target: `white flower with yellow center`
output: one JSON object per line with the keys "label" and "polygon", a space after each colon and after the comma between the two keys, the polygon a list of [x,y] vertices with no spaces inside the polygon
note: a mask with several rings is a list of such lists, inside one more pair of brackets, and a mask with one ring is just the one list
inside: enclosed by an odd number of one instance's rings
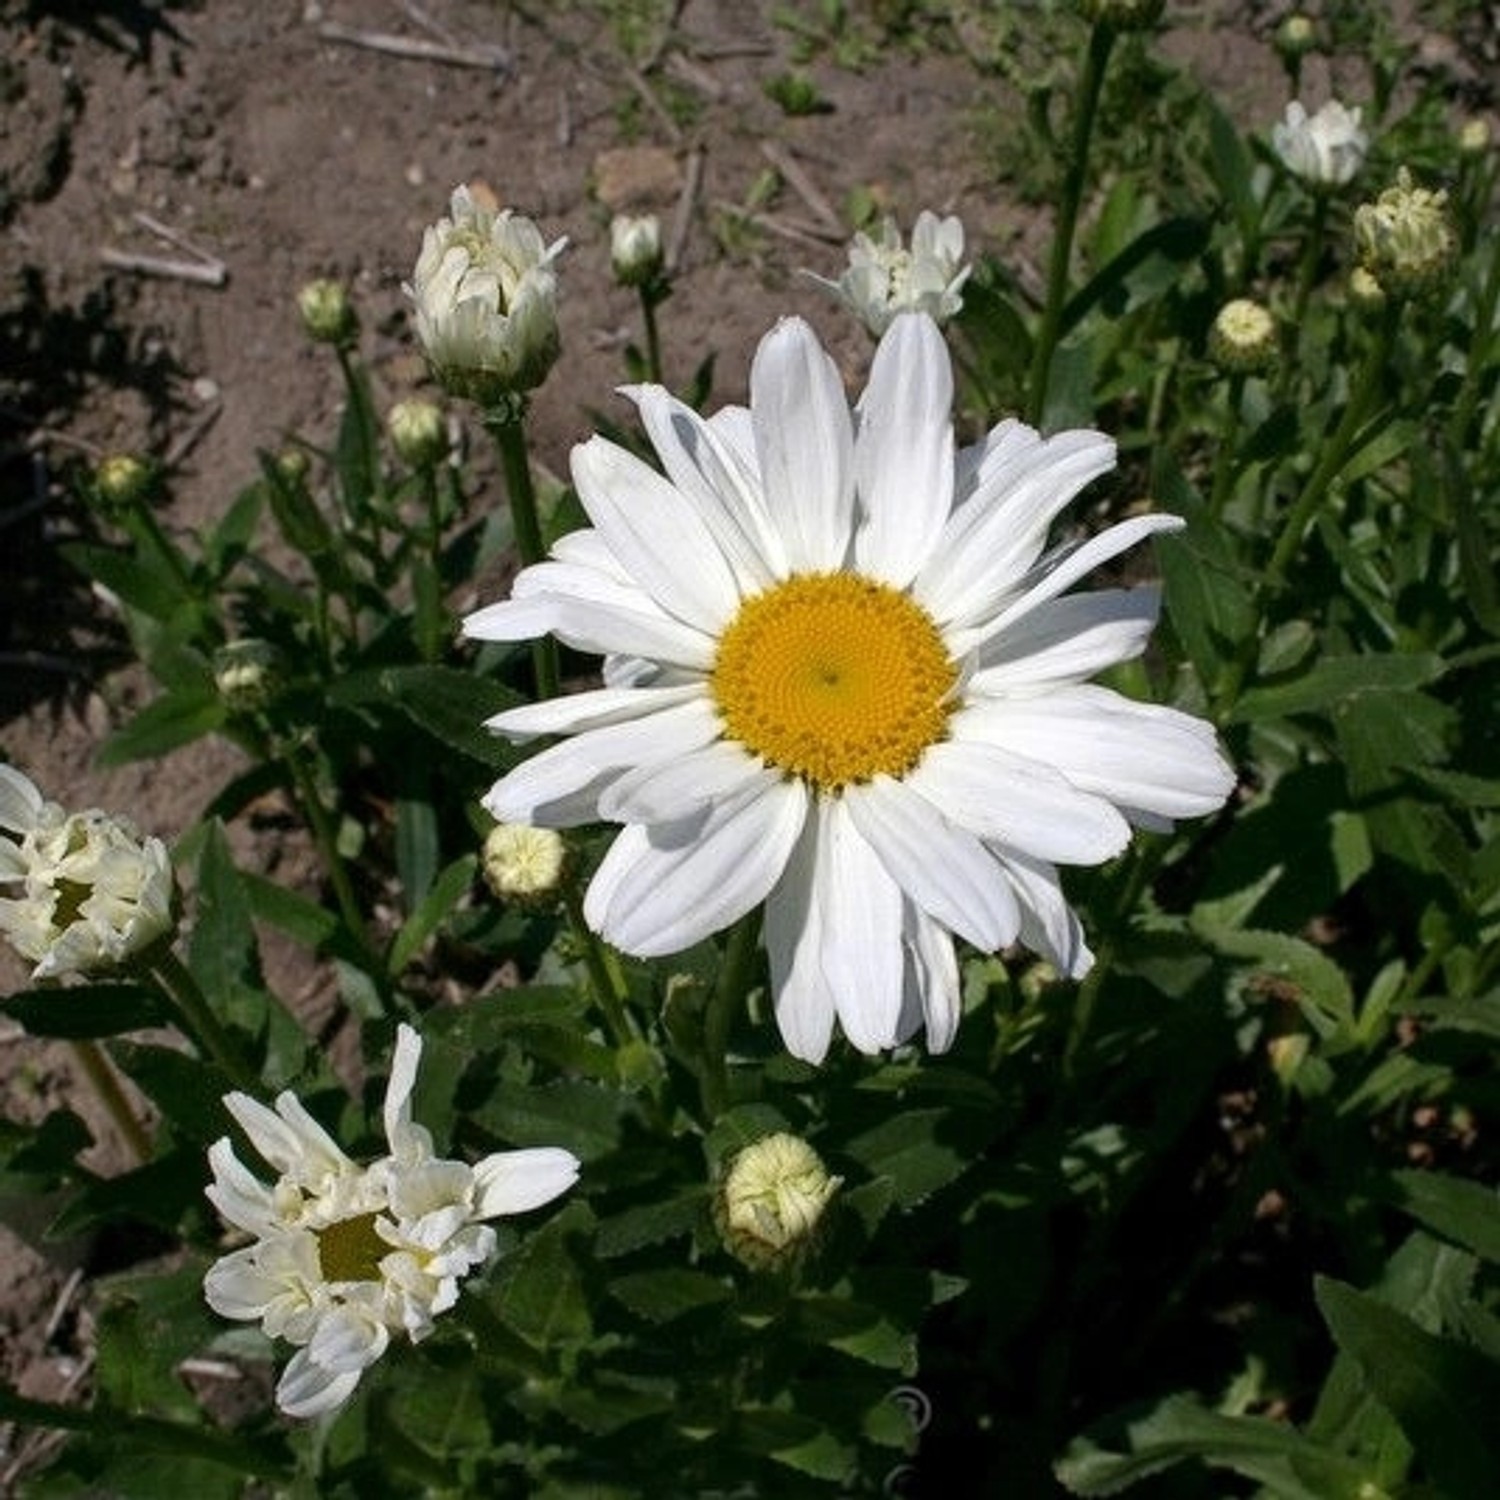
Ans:
{"label": "white flower with yellow center", "polygon": [[280,1094],[272,1111],[240,1092],[225,1096],[225,1104],[259,1153],[280,1175],[269,1187],[238,1161],[228,1137],[215,1142],[208,1155],[214,1178],[206,1193],[225,1220],[255,1239],[218,1260],[205,1275],[205,1296],[215,1311],[228,1318],[260,1322],[265,1333],[299,1346],[277,1385],[276,1403],[287,1415],[304,1417],[332,1411],[349,1398],[365,1370],[385,1351],[394,1332],[419,1342],[432,1331],[434,1317],[456,1303],[459,1280],[493,1256],[497,1238],[487,1220],[532,1209],[553,1200],[577,1180],[578,1159],[558,1147],[494,1153],[474,1165],[434,1157],[430,1134],[410,1118],[410,1101],[421,1049],[419,1034],[406,1025],[400,1027],[382,1115],[390,1153],[365,1167],[354,1163],[290,1092]]}
{"label": "white flower with yellow center", "polygon": [[1092,962],[1078,921],[1059,891],[1057,863],[1096,864],[1123,850],[1133,823],[1155,829],[1218,808],[1234,782],[1208,724],[1168,708],[1133,702],[1084,680],[1143,651],[1160,603],[1152,587],[1063,596],[1080,577],[1150,534],[1182,525],[1174,516],[1138,515],[1087,541],[1044,551],[1051,520],[1114,461],[1114,443],[1092,430],[1044,437],[1012,420],[955,456],[950,358],[934,322],[908,313],[879,342],[868,386],[852,416],[835,366],[804,322],[787,318],[762,340],[751,371],[749,410],[731,406],[706,421],[657,385],[631,390],[666,475],[598,436],[573,451],[572,477],[594,527],[563,538],[547,561],[523,570],[509,600],[478,611],[464,625],[469,636],[513,641],[549,631],[574,648],[604,655],[604,688],[507,711],[488,723],[511,738],[569,735],[493,786],[485,803],[497,819],[563,827],[601,819],[625,823],[591,882],[584,909],[590,923],[621,950],[648,958],[685,949],[765,902],[764,932],[777,1017],[789,1050],[811,1061],[824,1056],[835,1017],[861,1051],[889,1048],[925,1024],[930,1048],[946,1048],[959,1021],[960,988],[952,934],[988,952],[1020,940],[1075,977]]}
{"label": "white flower with yellow center", "polygon": [[31,780],[10,766],[0,764],[0,887],[20,885],[19,895],[0,898],[0,931],[24,959],[33,964],[33,979],[94,974],[120,966],[161,939],[171,930],[174,883],[168,852],[160,839],[140,836],[129,820],[93,809],[71,814],[43,797]]}
{"label": "white flower with yellow center", "polygon": [[878,338],[902,311],[924,312],[941,324],[962,310],[961,292],[972,268],[961,265],[964,249],[964,228],[956,216],[941,218],[925,210],[917,216],[908,250],[893,220],[886,218],[878,240],[862,232],[856,233],[848,251],[849,266],[836,282],[815,275],[813,279],[834,292]]}
{"label": "white flower with yellow center", "polygon": [[540,384],[560,351],[553,261],[567,244],[564,239],[547,246],[534,221],[495,206],[487,193],[461,185],[451,196],[451,216],[427,227],[411,282],[405,289],[414,304],[417,335],[437,378],[452,392],[487,405],[510,393],[524,392]]}
{"label": "white flower with yellow center", "polygon": [[1360,108],[1346,109],[1339,101],[1330,100],[1310,117],[1301,102],[1293,100],[1287,104],[1282,121],[1272,127],[1272,145],[1288,170],[1317,189],[1346,185],[1358,172],[1369,149],[1369,136],[1361,127]]}

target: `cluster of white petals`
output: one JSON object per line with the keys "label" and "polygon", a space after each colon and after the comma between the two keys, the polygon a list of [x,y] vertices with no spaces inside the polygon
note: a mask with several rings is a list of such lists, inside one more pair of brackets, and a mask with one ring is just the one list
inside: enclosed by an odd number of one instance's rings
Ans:
{"label": "cluster of white petals", "polygon": [[554,260],[566,245],[564,239],[547,246],[534,221],[493,205],[484,191],[460,185],[451,196],[451,215],[427,227],[411,282],[405,289],[414,305],[417,336],[438,379],[455,394],[486,404],[539,385],[560,352]]}
{"label": "cluster of white petals", "polygon": [[776,1015],[789,1050],[810,1061],[825,1055],[835,1021],[862,1051],[887,1049],[923,1027],[934,1051],[951,1043],[961,1011],[954,934],[989,952],[1020,941],[1074,977],[1092,963],[1080,924],[1059,888],[1058,864],[1099,864],[1124,850],[1134,826],[1158,830],[1218,808],[1235,783],[1208,724],[1183,712],[1130,700],[1086,679],[1142,653],[1159,611],[1154,587],[1067,593],[1080,578],[1150,535],[1181,526],[1172,515],[1138,514],[1090,539],[1046,547],[1053,519],[1116,459],[1113,442],[1093,430],[1042,434],[1006,420],[970,449],[954,451],[952,366],[938,326],[924,314],[901,314],[878,344],[867,389],[852,413],[838,371],[805,322],[785,318],[762,340],[750,374],[750,408],[728,407],[706,420],[658,385],[630,389],[665,473],[599,436],[574,449],[571,474],[593,527],[568,536],[516,579],[511,597],[467,618],[468,636],[513,641],[545,633],[604,659],[605,687],[503,712],[488,723],[514,740],[564,735],[493,786],[485,804],[497,820],[563,827],[603,820],[624,824],[592,880],[584,906],[590,925],[623,951],[649,958],[686,949],[761,905]]}
{"label": "cluster of white petals", "polygon": [[862,232],[856,234],[848,251],[848,267],[836,281],[813,277],[836,294],[878,339],[898,314],[909,311],[924,312],[941,325],[962,310],[962,289],[973,268],[962,265],[965,237],[961,221],[955,216],[940,218],[926,209],[917,216],[908,250],[894,221],[885,218],[878,240]]}
{"label": "cluster of white petals", "polygon": [[390,1153],[365,1166],[354,1163],[290,1091],[281,1093],[272,1111],[241,1092],[225,1096],[225,1104],[258,1152],[280,1175],[268,1186],[239,1161],[227,1136],[208,1152],[214,1180],[205,1191],[225,1220],[254,1239],[216,1261],[205,1276],[205,1298],[225,1318],[259,1322],[266,1334],[299,1346],[279,1380],[275,1399],[282,1412],[295,1417],[315,1416],[341,1406],[396,1333],[419,1342],[457,1298],[459,1281],[493,1256],[497,1239],[487,1220],[536,1208],[569,1189],[578,1174],[577,1158],[558,1147],[494,1153],[473,1165],[434,1156],[430,1132],[410,1119],[410,1102],[422,1046],[417,1032],[404,1024],[399,1030],[382,1116]]}
{"label": "cluster of white petals", "polygon": [[8,765],[0,765],[0,887],[20,887],[18,894],[0,897],[0,931],[24,959],[33,964],[33,979],[95,974],[119,966],[162,938],[172,927],[173,876],[167,850],[160,839],[140,836],[129,820],[93,809],[71,814],[43,797],[31,780]]}
{"label": "cluster of white petals", "polygon": [[1299,100],[1287,103],[1283,119],[1272,127],[1272,144],[1278,156],[1289,171],[1312,186],[1323,188],[1342,186],[1352,180],[1364,162],[1370,145],[1368,133],[1361,127],[1361,112],[1359,108],[1348,109],[1332,99],[1310,116]]}

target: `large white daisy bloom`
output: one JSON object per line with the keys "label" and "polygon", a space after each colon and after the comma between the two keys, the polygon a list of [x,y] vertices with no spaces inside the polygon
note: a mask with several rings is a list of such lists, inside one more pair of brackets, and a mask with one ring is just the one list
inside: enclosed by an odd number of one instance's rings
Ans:
{"label": "large white daisy bloom", "polygon": [[17,887],[16,894],[0,898],[0,931],[22,957],[33,964],[33,979],[94,974],[118,967],[162,938],[171,929],[174,884],[169,855],[160,838],[141,837],[129,820],[93,808],[72,814],[45,798],[31,780],[9,765],[0,765],[0,887]]}
{"label": "large white daisy bloom", "polygon": [[973,268],[962,263],[965,237],[962,222],[955,216],[940,217],[925,209],[916,218],[908,250],[893,219],[884,219],[878,240],[863,232],[856,233],[848,250],[848,267],[835,282],[813,274],[813,279],[833,292],[877,338],[883,334],[896,316],[905,311],[924,312],[942,324],[962,310],[962,289]]}
{"label": "large white daisy bloom", "polygon": [[1273,147],[1287,169],[1314,187],[1327,188],[1345,185],[1357,174],[1369,149],[1369,135],[1361,126],[1361,110],[1348,108],[1331,99],[1310,116],[1299,100],[1287,103],[1282,121],[1274,125],[1272,131]]}
{"label": "large white daisy bloom", "polygon": [[385,1351],[394,1332],[417,1342],[431,1333],[434,1317],[456,1303],[459,1281],[493,1255],[497,1239],[487,1220],[532,1209],[553,1200],[576,1181],[578,1159],[558,1147],[494,1153],[474,1165],[434,1157],[430,1134],[410,1118],[410,1101],[421,1049],[419,1034],[404,1024],[399,1031],[383,1112],[389,1154],[363,1167],[352,1161],[291,1092],[283,1092],[270,1110],[243,1093],[225,1095],[225,1105],[278,1178],[267,1186],[239,1161],[227,1136],[209,1148],[214,1180],[205,1192],[225,1220],[254,1239],[218,1260],[205,1275],[205,1299],[227,1318],[260,1322],[265,1333],[299,1346],[276,1387],[277,1405],[288,1415],[305,1418],[333,1410],[349,1398],[365,1370]]}
{"label": "large white daisy bloom", "polygon": [[960,989],[953,934],[988,952],[1020,940],[1075,977],[1092,962],[1078,921],[1059,890],[1057,864],[1098,864],[1125,848],[1132,823],[1156,829],[1218,808],[1234,782],[1208,724],[1180,712],[1130,701],[1085,679],[1142,651],[1159,609],[1153,587],[1065,595],[1088,572],[1150,534],[1181,526],[1173,516],[1138,515],[1085,542],[1044,550],[1051,520],[1115,459],[1114,443],[1092,430],[1042,436],[1011,420],[955,455],[950,361],[940,332],[926,315],[904,314],[878,344],[868,387],[851,415],[836,368],[805,323],[786,318],[762,341],[752,366],[749,410],[731,406],[706,421],[656,385],[630,390],[666,475],[598,436],[573,451],[572,476],[594,528],[572,534],[517,578],[511,598],[468,617],[469,636],[513,641],[548,631],[575,648],[604,655],[604,688],[500,713],[489,726],[514,738],[566,734],[494,785],[485,804],[498,819],[562,827],[600,819],[624,823],[586,893],[585,916],[605,938],[632,955],[657,956],[686,948],[765,902],[764,932],[777,1017],[788,1049],[809,1061],[824,1056],[835,1018],[861,1051],[889,1048],[925,1024],[929,1048],[947,1048],[959,1019]]}

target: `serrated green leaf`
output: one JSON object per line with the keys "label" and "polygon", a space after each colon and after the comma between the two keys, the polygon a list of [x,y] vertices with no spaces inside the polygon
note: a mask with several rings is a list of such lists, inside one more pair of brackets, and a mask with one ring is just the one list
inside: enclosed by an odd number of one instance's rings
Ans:
{"label": "serrated green leaf", "polygon": [[382,691],[411,721],[449,747],[459,751],[489,769],[509,768],[521,758],[520,752],[508,740],[483,728],[484,721],[521,701],[513,691],[487,678],[438,664],[387,669],[379,674]]}
{"label": "serrated green leaf", "polygon": [[618,1148],[626,1117],[636,1109],[632,1098],[594,1083],[570,1079],[543,1086],[502,1086],[497,1096],[472,1111],[472,1117],[487,1130],[515,1146],[561,1146],[571,1150],[585,1161],[595,1160]]}
{"label": "serrated green leaf", "polygon": [[221,824],[209,823],[198,860],[194,923],[186,962],[199,987],[222,1018],[231,1020],[250,1035],[259,1035],[266,1023],[267,999],[261,987],[259,952],[252,917],[251,899],[233,859]]}
{"label": "serrated green leaf", "polygon": [[69,1200],[47,1230],[48,1239],[66,1239],[87,1231],[124,1222],[153,1225],[169,1233],[178,1233],[187,1215],[201,1206],[206,1173],[203,1152],[195,1148],[167,1153],[143,1166],[114,1177],[89,1182]]}
{"label": "serrated green leaf", "polygon": [[172,1013],[157,990],[137,983],[108,982],[57,989],[29,991],[0,999],[0,1012],[13,1017],[34,1037],[81,1039],[112,1037],[130,1031],[170,1024]]}
{"label": "serrated green leaf", "polygon": [[707,1273],[680,1267],[667,1267],[662,1269],[634,1273],[615,1278],[609,1285],[610,1294],[641,1318],[660,1324],[730,1299],[734,1290],[719,1278]]}
{"label": "serrated green leaf", "polygon": [[1233,722],[1252,723],[1304,713],[1325,713],[1348,697],[1378,690],[1416,689],[1435,681],[1445,668],[1441,658],[1433,653],[1348,654],[1317,657],[1311,669],[1288,682],[1251,689],[1244,694],[1231,716]]}
{"label": "serrated green leaf", "polygon": [[692,1189],[662,1202],[635,1206],[599,1220],[595,1250],[602,1259],[609,1259],[695,1231],[704,1220],[709,1205],[709,1193],[706,1187]]}
{"label": "serrated green leaf", "polygon": [[971,1163],[958,1145],[942,1138],[954,1119],[952,1111],[945,1109],[908,1110],[851,1140],[845,1148],[848,1155],[862,1164],[873,1177],[890,1179],[896,1204],[910,1209],[960,1176]]}
{"label": "serrated green leaf", "polygon": [[1295,988],[1296,1002],[1311,1026],[1326,1040],[1344,1031],[1352,1031],[1354,1020],[1354,996],[1347,977],[1336,963],[1304,940],[1281,933],[1220,926],[1195,916],[1190,925],[1203,940],[1225,956],[1251,961],[1259,971]]}
{"label": "serrated green leaf", "polygon": [[915,1333],[892,1322],[879,1308],[843,1297],[806,1294],[798,1298],[795,1305],[799,1335],[812,1346],[827,1345],[871,1365],[910,1376],[916,1374],[917,1350]]}
{"label": "serrated green leaf", "polygon": [[155,699],[106,739],[97,754],[98,764],[106,767],[163,755],[222,728],[226,720],[226,711],[222,699],[210,687],[195,690],[181,689],[167,692]]}
{"label": "serrated green leaf", "polygon": [[580,1266],[575,1256],[574,1242],[588,1232],[594,1220],[586,1205],[576,1201],[567,1204],[552,1220],[534,1231],[503,1267],[503,1279],[492,1301],[496,1314],[522,1338],[543,1349],[557,1343],[587,1340],[593,1327]]}

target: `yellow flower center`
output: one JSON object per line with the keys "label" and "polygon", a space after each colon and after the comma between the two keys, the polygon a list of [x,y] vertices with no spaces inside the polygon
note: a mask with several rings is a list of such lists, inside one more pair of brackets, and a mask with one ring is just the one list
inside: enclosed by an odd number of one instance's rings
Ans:
{"label": "yellow flower center", "polygon": [[393,1249],[378,1236],[375,1227],[377,1213],[371,1212],[332,1223],[317,1232],[320,1268],[326,1281],[376,1281],[381,1279],[380,1262]]}
{"label": "yellow flower center", "polygon": [[899,777],[912,770],[926,748],[944,737],[956,671],[932,618],[902,592],[855,573],[798,575],[745,602],[720,639],[711,677],[712,693],[730,736],[783,772],[800,777],[826,792],[882,774]]}

